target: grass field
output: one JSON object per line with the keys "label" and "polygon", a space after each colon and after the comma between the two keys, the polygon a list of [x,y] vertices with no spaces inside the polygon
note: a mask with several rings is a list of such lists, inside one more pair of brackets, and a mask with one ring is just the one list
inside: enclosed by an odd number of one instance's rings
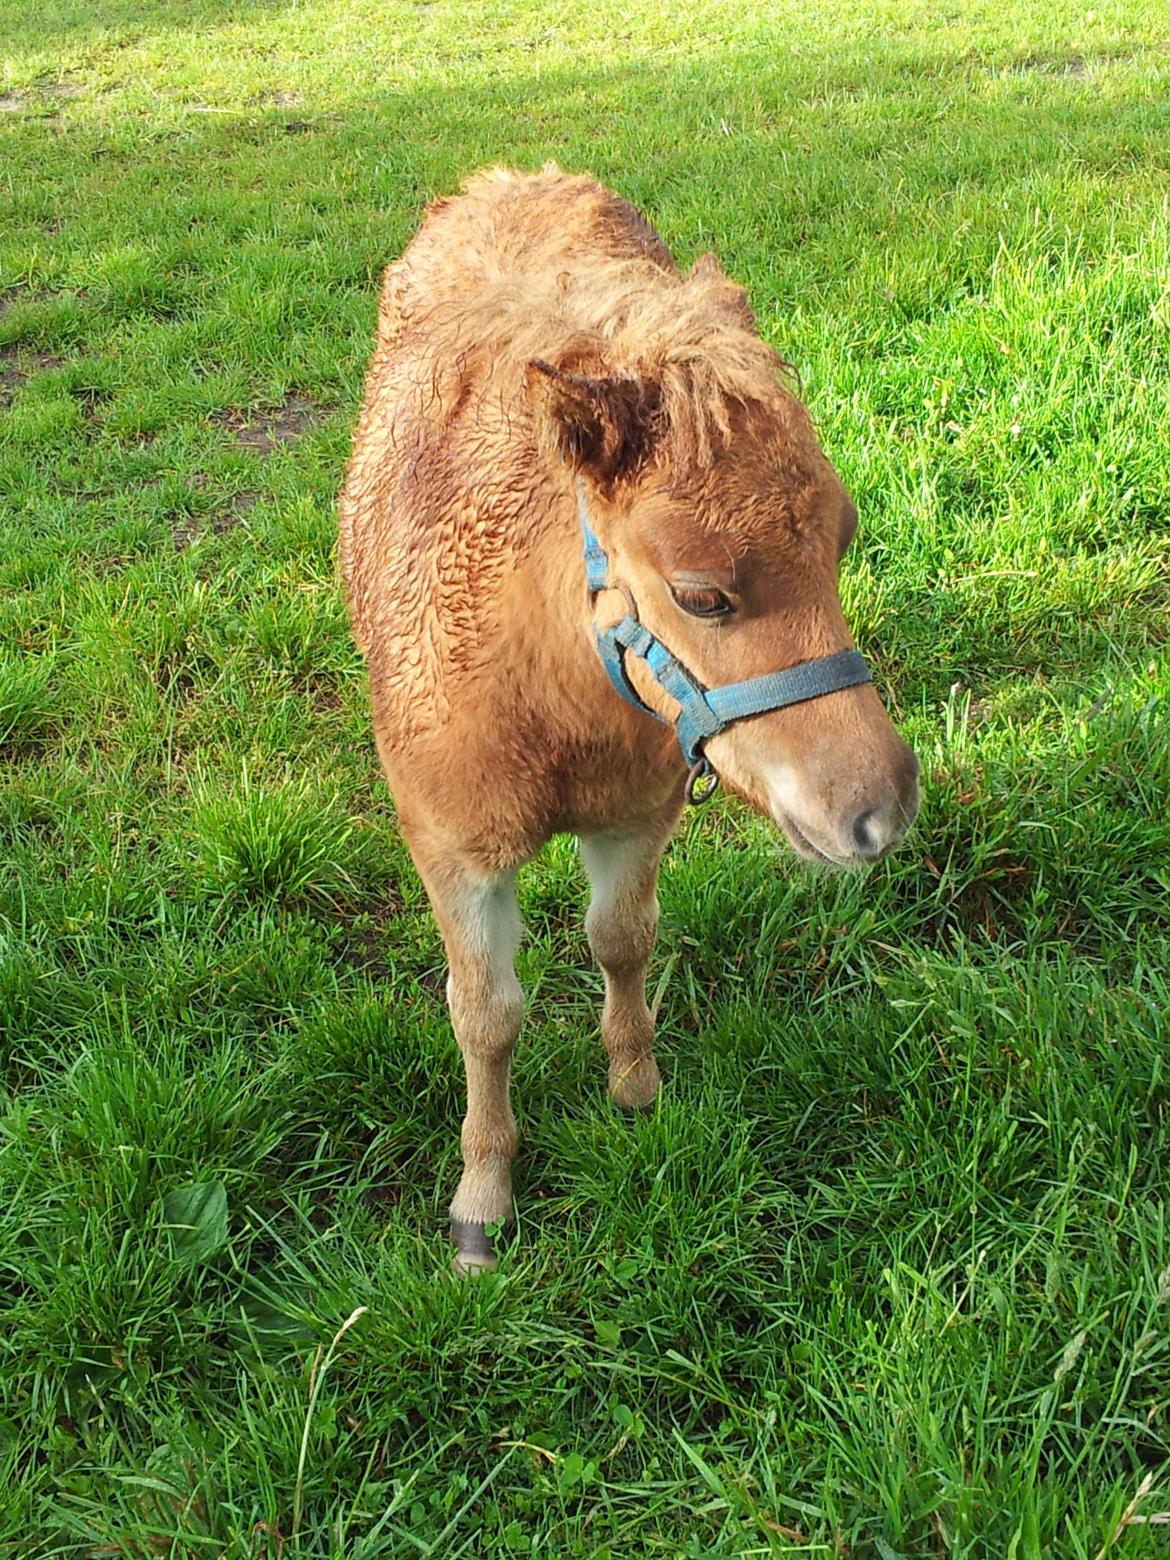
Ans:
{"label": "grass field", "polygon": [[[0,41],[0,1555],[24,1557],[715,1557],[781,1555],[1092,1560],[1170,1551],[1170,738],[1170,21],[1155,1],[810,4],[335,0],[5,0]],[[924,810],[908,848],[866,878],[804,872],[767,826],[725,801],[690,819],[666,861],[655,987],[666,1089],[651,1116],[627,1121],[608,1108],[576,851],[561,840],[522,878],[528,1023],[518,1060],[520,1230],[495,1276],[462,1286],[448,1275],[444,1209],[457,1181],[461,1072],[442,1003],[443,949],[393,826],[335,574],[333,508],[370,346],[379,269],[407,240],[426,200],[493,160],[535,167],[550,155],[638,201],[684,261],[713,246],[750,291],[764,331],[798,365],[825,443],[863,515],[842,588],[860,642],[925,768]]]}

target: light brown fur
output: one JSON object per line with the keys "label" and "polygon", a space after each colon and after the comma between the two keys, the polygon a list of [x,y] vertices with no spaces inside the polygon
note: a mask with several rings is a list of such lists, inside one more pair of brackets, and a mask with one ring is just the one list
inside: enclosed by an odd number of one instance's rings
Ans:
{"label": "light brown fur", "polygon": [[[449,951],[451,1012],[469,1075],[464,1178],[452,1209],[457,1232],[507,1216],[515,1135],[507,1093],[508,1060],[519,1029],[520,996],[510,969],[517,925],[510,876],[556,832],[581,834],[595,891],[587,931],[608,983],[602,1025],[615,1099],[646,1104],[659,1084],[643,982],[655,930],[657,861],[680,811],[685,767],[672,731],[624,703],[612,689],[592,643],[595,614],[585,591],[574,482],[584,478],[593,525],[644,620],[708,686],[735,681],[850,647],[836,592],[836,568],[856,518],[774,351],[757,336],[745,294],[708,255],[683,276],[659,238],[631,206],[600,186],[550,167],[532,177],[499,170],[472,178],[459,198],[434,202],[417,236],[384,277],[377,341],[341,505],[341,553],[354,631],[368,661],[376,738],[407,842],[432,899]],[[734,725],[707,745],[723,780],[777,820],[803,854],[843,861],[871,859],[900,838],[916,807],[916,767],[868,684]],[[702,621],[682,610],[671,590],[721,591],[737,609],[723,622]],[[671,702],[636,668],[633,678],[646,701],[669,717]],[[625,608],[612,590],[597,600],[596,622],[613,621]]]}

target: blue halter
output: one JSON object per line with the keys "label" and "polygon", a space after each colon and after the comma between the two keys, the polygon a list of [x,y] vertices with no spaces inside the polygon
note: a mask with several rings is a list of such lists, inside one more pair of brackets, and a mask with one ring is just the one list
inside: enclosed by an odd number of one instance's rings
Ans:
{"label": "blue halter", "polygon": [[[619,589],[627,603],[627,612],[610,629],[594,629],[598,652],[614,689],[631,705],[665,724],[670,724],[637,695],[626,669],[626,655],[634,655],[644,663],[657,685],[680,706],[673,725],[689,770],[686,797],[696,803],[709,799],[719,781],[703,752],[704,743],[736,720],[809,700],[873,680],[865,660],[857,650],[842,651],[792,667],[712,689],[705,688],[638,619],[634,598],[623,585],[610,585],[608,557],[589,524],[584,482],[578,477],[578,513],[583,539],[587,586],[592,600],[605,589]],[[704,790],[697,787],[705,777],[712,781]]]}

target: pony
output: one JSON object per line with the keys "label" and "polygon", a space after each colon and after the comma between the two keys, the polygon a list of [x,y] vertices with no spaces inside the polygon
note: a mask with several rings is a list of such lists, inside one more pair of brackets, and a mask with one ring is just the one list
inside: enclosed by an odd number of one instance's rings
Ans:
{"label": "pony", "polygon": [[521,933],[515,875],[556,833],[577,835],[592,894],[584,926],[606,984],[601,1026],[614,1102],[646,1108],[661,1086],[644,983],[656,931],[658,862],[684,807],[722,784],[772,819],[802,857],[843,866],[869,865],[901,842],[918,809],[918,760],[894,730],[844,620],[837,589],[838,565],[857,528],[857,511],[822,450],[786,364],[759,335],[745,293],[708,254],[683,273],[656,232],[632,205],[594,181],[549,165],[536,175],[496,169],[471,177],[457,197],[434,200],[412,242],[384,274],[375,344],[339,507],[341,560],[353,632],[367,663],[374,735],[401,829],[446,943],[448,1008],[467,1074],[462,1176],[449,1211],[459,1273],[494,1266],[493,1232],[513,1217],[511,1166],[518,1146],[508,1076],[524,1003],[513,965]]}

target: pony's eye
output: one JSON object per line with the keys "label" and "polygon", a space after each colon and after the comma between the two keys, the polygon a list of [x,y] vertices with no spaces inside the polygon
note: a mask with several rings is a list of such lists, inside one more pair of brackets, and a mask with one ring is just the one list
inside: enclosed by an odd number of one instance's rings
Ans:
{"label": "pony's eye", "polygon": [[734,611],[731,602],[719,590],[712,588],[677,586],[671,586],[671,593],[677,605],[689,614],[701,618],[716,618],[725,616]]}

